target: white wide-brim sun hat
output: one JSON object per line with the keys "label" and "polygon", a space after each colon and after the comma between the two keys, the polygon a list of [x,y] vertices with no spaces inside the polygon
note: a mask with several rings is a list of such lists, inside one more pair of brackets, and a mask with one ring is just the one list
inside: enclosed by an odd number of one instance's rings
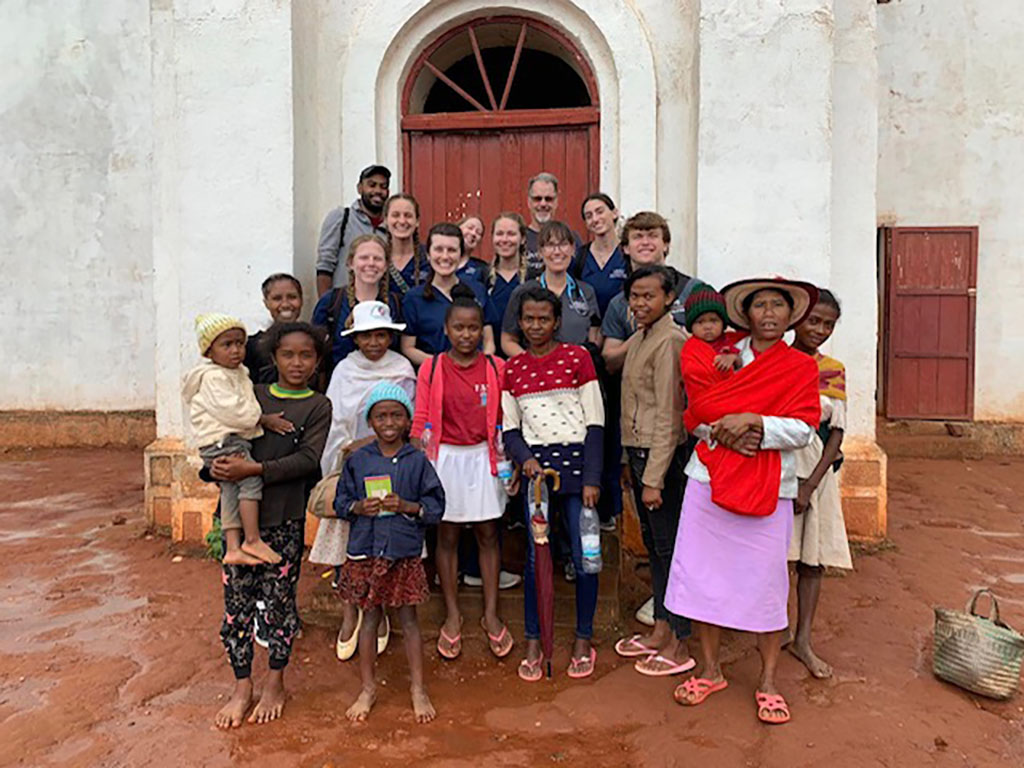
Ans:
{"label": "white wide-brim sun hat", "polygon": [[352,312],[352,326],[343,331],[341,335],[346,337],[357,333],[383,329],[400,332],[405,330],[407,324],[394,322],[388,305],[379,301],[364,301],[356,304]]}
{"label": "white wide-brim sun hat", "polygon": [[779,277],[741,279],[728,285],[721,290],[730,322],[737,328],[749,330],[749,321],[743,309],[743,302],[751,295],[762,290],[771,289],[785,292],[792,297],[794,305],[788,329],[794,328],[804,321],[818,299],[818,290],[813,284]]}

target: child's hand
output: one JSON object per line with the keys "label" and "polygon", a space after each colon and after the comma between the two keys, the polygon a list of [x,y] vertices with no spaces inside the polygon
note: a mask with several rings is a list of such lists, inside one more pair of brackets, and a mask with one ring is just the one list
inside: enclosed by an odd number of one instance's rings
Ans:
{"label": "child's hand", "polygon": [[725,372],[733,370],[738,359],[738,354],[728,354],[724,353],[716,356],[714,362],[715,368],[721,372]]}
{"label": "child's hand", "polygon": [[357,515],[366,516],[377,516],[382,508],[382,499],[376,498],[369,498],[358,501],[353,508],[353,513]]}
{"label": "child's hand", "polygon": [[402,511],[403,507],[403,501],[396,493],[391,493],[381,498],[381,509],[386,512],[396,514]]}
{"label": "child's hand", "polygon": [[582,493],[582,502],[584,506],[595,508],[598,504],[600,496],[600,486],[584,485]]}
{"label": "child's hand", "polygon": [[522,465],[522,472],[527,478],[532,479],[543,472],[542,468],[538,461],[534,458],[530,458]]}
{"label": "child's hand", "polygon": [[794,514],[802,514],[808,510],[810,502],[810,498],[815,489],[809,483],[806,479],[801,479],[799,482],[798,496],[794,502]]}
{"label": "child's hand", "polygon": [[285,418],[283,412],[268,414],[263,414],[260,419],[260,425],[269,430],[282,435],[291,433],[295,431],[294,424]]}

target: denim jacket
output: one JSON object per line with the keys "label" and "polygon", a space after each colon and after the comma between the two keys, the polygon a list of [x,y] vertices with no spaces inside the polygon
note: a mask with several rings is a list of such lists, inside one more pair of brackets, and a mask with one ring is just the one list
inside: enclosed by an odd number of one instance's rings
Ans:
{"label": "denim jacket", "polygon": [[[423,548],[425,527],[439,523],[444,512],[445,498],[440,480],[424,453],[406,443],[394,457],[385,457],[381,452],[376,440],[354,453],[346,460],[340,477],[334,505],[336,515],[351,522],[347,552],[350,557],[382,557],[393,560],[420,556]],[[386,516],[365,516],[353,514],[352,508],[356,502],[366,498],[365,481],[366,477],[390,475],[392,491],[404,500],[421,504],[422,516],[414,517],[401,514]]]}

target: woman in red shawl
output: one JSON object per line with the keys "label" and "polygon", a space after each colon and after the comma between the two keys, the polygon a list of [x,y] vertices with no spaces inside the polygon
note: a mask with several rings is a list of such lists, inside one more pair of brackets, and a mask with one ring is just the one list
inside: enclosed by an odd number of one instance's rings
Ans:
{"label": "woman in red shawl", "polygon": [[782,335],[800,323],[818,296],[813,285],[779,279],[760,279],[735,282],[722,291],[730,323],[751,333],[737,344],[741,368],[725,380],[715,380],[713,355],[683,354],[687,382],[706,381],[708,386],[693,387],[685,417],[687,429],[701,440],[686,469],[688,479],[665,600],[667,609],[694,621],[701,648],[696,674],[677,688],[674,696],[680,704],[695,705],[727,686],[719,661],[721,627],[756,633],[763,669],[756,693],[757,715],[762,722],[778,724],[789,721],[789,710],[775,683],[775,670],[787,624],[788,573],[787,554],[793,523],[793,500],[799,493],[793,451],[807,445],[820,420],[817,366],[812,358],[787,346]]}

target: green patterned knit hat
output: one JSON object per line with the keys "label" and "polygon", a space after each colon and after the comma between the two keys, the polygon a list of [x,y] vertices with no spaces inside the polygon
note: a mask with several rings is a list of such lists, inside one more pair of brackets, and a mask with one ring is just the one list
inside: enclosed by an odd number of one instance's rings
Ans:
{"label": "green patterned knit hat", "polygon": [[725,326],[730,325],[723,296],[711,286],[702,282],[698,282],[691,291],[685,302],[685,324],[687,331],[692,331],[692,327],[696,320],[702,315],[709,312],[713,312],[720,316]]}

